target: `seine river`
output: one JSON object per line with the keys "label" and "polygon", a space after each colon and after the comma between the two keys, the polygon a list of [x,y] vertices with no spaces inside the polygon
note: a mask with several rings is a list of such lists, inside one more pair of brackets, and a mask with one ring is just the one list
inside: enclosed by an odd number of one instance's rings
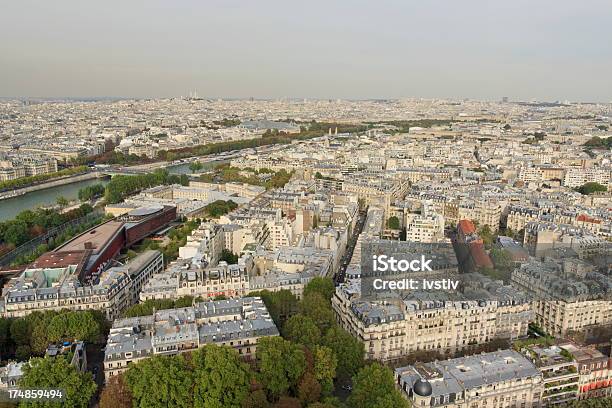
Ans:
{"label": "seine river", "polygon": [[22,211],[29,209],[34,209],[41,206],[47,206],[56,204],[56,200],[60,195],[70,200],[78,199],[78,190],[84,187],[100,183],[104,184],[108,183],[108,179],[91,179],[32,192],[16,197],[4,200],[0,200],[0,221],[8,220],[13,218]]}
{"label": "seine river", "polygon": [[[34,209],[43,206],[48,206],[56,204],[57,197],[62,196],[70,200],[74,200],[78,198],[78,192],[81,188],[99,183],[106,184],[109,179],[92,179],[36,191],[20,196],[4,200],[0,200],[0,221],[5,221],[13,218],[22,211],[29,209]],[[188,163],[167,168],[170,173],[179,174],[187,174],[191,173]],[[211,168],[215,165],[225,161],[215,161],[204,164],[204,170]]]}

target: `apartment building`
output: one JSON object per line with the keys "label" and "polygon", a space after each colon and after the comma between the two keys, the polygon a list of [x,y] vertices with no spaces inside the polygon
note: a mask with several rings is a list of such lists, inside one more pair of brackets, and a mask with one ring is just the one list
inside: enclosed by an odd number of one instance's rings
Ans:
{"label": "apartment building", "polygon": [[224,242],[224,248],[234,254],[238,255],[242,254],[246,247],[250,245],[263,245],[268,235],[267,223],[256,221],[248,225],[230,224],[223,224],[222,226]]}
{"label": "apartment building", "polygon": [[81,282],[79,277],[84,266],[81,254],[72,254],[65,252],[55,252],[50,255],[56,257],[54,267],[29,268],[17,277],[10,280],[3,290],[0,306],[0,314],[4,317],[21,317],[37,311],[69,309],[74,310],[86,310],[90,309],[103,311],[109,320],[119,317],[123,311],[137,301],[141,289],[152,276],[163,269],[163,254],[158,251],[146,251],[124,266],[112,267],[104,271],[90,283]]}
{"label": "apartment building", "polygon": [[271,318],[262,299],[255,297],[204,302],[197,303],[190,307],[157,311],[153,315],[115,320],[109,334],[104,354],[104,371],[106,380],[126,370],[132,364],[154,355],[172,355],[192,351],[206,344],[216,344],[235,348],[243,359],[249,360],[255,357],[258,340],[263,337],[279,335],[279,332]]}
{"label": "apartment building", "polygon": [[560,182],[564,180],[566,171],[561,167],[546,165],[541,166],[525,166],[520,169],[518,179],[526,183],[534,183],[539,184],[545,182],[555,181]]}
{"label": "apartment building", "polygon": [[358,288],[353,284],[343,284],[338,287],[332,300],[332,306],[339,324],[355,337],[364,343],[367,358],[385,361],[394,359],[420,351],[455,352],[473,345],[487,342],[497,338],[516,338],[527,334],[528,325],[533,316],[529,303],[505,302],[495,300],[479,301],[442,301],[402,300],[378,302],[363,301],[359,299]]}
{"label": "apartment building", "polygon": [[184,296],[191,296],[195,298],[212,299],[218,296],[224,296],[228,298],[242,297],[250,292],[249,277],[253,268],[253,258],[249,255],[245,255],[238,259],[238,264],[230,265],[222,261],[217,266],[199,267],[192,264],[190,260],[180,259],[168,266],[166,270],[151,277],[140,293],[140,300],[145,301],[151,299],[175,299]]}
{"label": "apartment building", "polygon": [[54,158],[47,156],[23,155],[21,156],[10,156],[0,159],[0,181],[4,181],[13,180],[19,178],[40,175],[58,171],[57,160]]}
{"label": "apartment building", "polygon": [[406,179],[412,183],[413,183],[425,180],[426,181],[442,181],[451,179],[452,174],[451,170],[447,169],[427,168],[399,168],[396,172],[402,179]]}
{"label": "apartment building", "polygon": [[268,249],[275,250],[283,247],[293,245],[295,238],[292,223],[287,219],[283,219],[279,221],[270,221],[267,226],[268,234],[267,238],[264,244]]}
{"label": "apartment building", "polygon": [[419,407],[477,408],[481,407],[510,408],[541,407],[541,395],[544,389],[541,372],[537,368],[528,358],[513,350],[501,350],[495,352],[428,363],[421,363],[395,369],[395,377],[397,386],[405,397],[412,402],[412,406]]}
{"label": "apartment building", "polygon": [[610,183],[612,170],[610,167],[602,168],[595,167],[579,168],[572,167],[568,168],[563,181],[563,185],[571,188],[578,187],[588,182],[595,182],[606,186]]}
{"label": "apartment building", "polygon": [[609,349],[606,355],[593,346],[581,346],[570,343],[560,345],[560,347],[568,352],[572,357],[576,363],[579,374],[578,392],[577,399],[599,398],[612,396],[612,360]]}
{"label": "apartment building", "polygon": [[220,259],[222,251],[224,247],[224,235],[221,226],[215,223],[209,222],[205,222],[200,224],[187,238],[186,244],[179,248],[179,257],[183,259],[190,259],[192,264],[201,266],[216,265]]}
{"label": "apartment building", "polygon": [[429,243],[433,243],[445,241],[444,230],[445,221],[442,215],[432,212],[426,212],[423,214],[417,214],[409,213],[405,214],[404,222],[406,233],[406,241]]}
{"label": "apartment building", "polygon": [[497,231],[500,226],[502,211],[502,207],[499,202],[492,200],[460,200],[457,207],[457,216],[459,220],[464,219],[470,219],[481,226],[488,225],[491,231]]}
{"label": "apartment building", "polygon": [[548,259],[544,262],[533,260],[523,264],[514,270],[511,277],[513,284],[532,294],[533,298],[532,304],[535,315],[535,322],[547,333],[554,336],[564,336],[570,332],[580,332],[596,326],[612,324],[612,303],[609,292],[610,284],[610,278],[598,272],[591,270],[574,274],[577,270],[571,263]]}
{"label": "apartment building", "polygon": [[565,248],[573,250],[581,258],[586,258],[593,255],[602,254],[608,254],[612,253],[612,244],[608,241],[598,236],[587,230],[571,225],[546,222],[530,222],[525,225],[524,244],[531,254],[537,257],[543,257],[552,250],[559,248]]}
{"label": "apartment building", "polygon": [[506,227],[514,231],[519,231],[525,228],[526,224],[532,221],[538,221],[540,214],[540,210],[536,208],[523,206],[524,205],[513,205],[508,206],[506,217]]}
{"label": "apartment building", "polygon": [[526,356],[531,359],[542,375],[542,380],[544,387],[541,397],[541,407],[563,406],[572,401],[577,399],[580,376],[577,368],[577,364],[572,355],[564,349],[557,346],[543,347],[535,345],[526,347],[523,351]]}
{"label": "apartment building", "polygon": [[405,196],[408,188],[408,183],[405,179],[401,180],[385,178],[381,172],[377,177],[369,176],[359,177],[356,175],[349,179],[345,180],[342,186],[342,191],[356,195],[365,202],[366,205],[371,205],[380,207],[384,209],[388,212],[391,203],[401,199]]}

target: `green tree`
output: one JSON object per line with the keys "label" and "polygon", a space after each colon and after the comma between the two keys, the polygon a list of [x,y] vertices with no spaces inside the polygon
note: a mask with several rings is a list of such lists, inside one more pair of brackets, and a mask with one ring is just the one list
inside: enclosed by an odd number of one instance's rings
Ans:
{"label": "green tree", "polygon": [[295,343],[301,344],[312,349],[321,339],[321,332],[317,326],[311,318],[300,314],[296,314],[288,319],[285,323],[283,329],[283,337]]}
{"label": "green tree", "polygon": [[[23,389],[39,389],[43,388],[56,389],[61,389],[64,394],[64,400],[61,402],[47,402],[44,406],[51,407],[66,407],[68,408],[87,407],[95,392],[97,387],[90,372],[81,373],[69,362],[65,356],[58,356],[54,358],[35,358],[23,366],[23,376],[19,382],[19,387]],[[39,406],[39,402],[28,402],[24,401],[20,403],[20,407],[34,407]]]}
{"label": "green tree", "polygon": [[285,321],[297,311],[298,307],[298,302],[296,297],[289,290],[281,289],[283,290],[272,292],[265,290],[249,293],[249,296],[256,296],[261,297],[277,327],[283,327]]}
{"label": "green tree", "polygon": [[397,230],[400,229],[400,222],[397,216],[390,216],[387,222],[387,226],[389,229],[393,229]]}
{"label": "green tree", "polygon": [[587,182],[575,190],[584,195],[590,195],[599,192],[606,192],[607,190],[606,186],[596,182]]}
{"label": "green tree", "polygon": [[189,186],[189,177],[185,174],[181,174],[179,177],[179,184],[183,186]]}
{"label": "green tree", "polygon": [[337,359],[337,377],[344,380],[351,378],[363,366],[365,353],[363,344],[340,327],[334,326],[328,330],[323,340],[323,344],[332,350]]}
{"label": "green tree", "polygon": [[102,327],[92,311],[74,311],[66,314],[67,316],[67,327],[66,336],[71,340],[83,340],[90,343],[97,342],[102,332]]}
{"label": "green tree", "polygon": [[124,198],[132,194],[141,190],[159,185],[167,184],[171,182],[168,171],[164,169],[159,169],[154,172],[146,174],[131,176],[120,175],[114,176],[106,186],[105,195],[106,202],[111,203],[115,203],[119,202]]}
{"label": "green tree", "polygon": [[331,302],[331,299],[335,291],[335,287],[333,282],[331,278],[323,277],[315,277],[306,285],[303,292],[304,296],[307,296],[311,293],[318,293],[325,299]]}
{"label": "green tree", "polygon": [[200,170],[204,167],[202,163],[198,161],[194,161],[189,164],[189,168],[192,173],[195,173]]}
{"label": "green tree", "polygon": [[227,249],[223,248],[221,256],[221,261],[227,262],[229,266],[230,265],[237,264],[238,262],[239,257],[232,252]]}
{"label": "green tree", "polygon": [[395,387],[393,375],[390,369],[377,363],[374,363],[361,369],[353,379],[353,390],[347,401],[349,406],[356,408],[370,408],[374,407],[387,408],[409,408],[409,404],[407,400],[403,398],[399,391]]}
{"label": "green tree", "polygon": [[64,208],[68,206],[69,202],[70,201],[66,198],[62,196],[58,196],[56,199],[56,201],[57,205],[61,208]]}
{"label": "green tree", "polygon": [[313,350],[314,364],[314,376],[321,385],[322,394],[329,395],[333,390],[334,386],[333,381],[336,376],[336,371],[338,363],[338,359],[334,353],[330,348],[323,346],[315,346]]}
{"label": "green tree", "polygon": [[145,359],[130,367],[124,376],[133,396],[134,408],[159,408],[171,406],[181,408],[188,408],[193,406],[191,389],[193,385],[192,373],[182,355],[174,356],[155,356]]}
{"label": "green tree", "polygon": [[302,408],[302,406],[299,399],[291,397],[285,396],[283,396],[279,398],[279,400],[272,406],[275,408]]}
{"label": "green tree", "polygon": [[[56,316],[51,320],[46,328],[46,337],[50,342],[56,343],[62,340],[66,334],[68,325],[67,318],[66,314],[61,314]],[[45,333],[40,333],[44,335]]]}
{"label": "green tree", "polygon": [[608,149],[612,148],[612,137],[601,138],[597,136],[594,136],[583,145],[590,148],[594,148],[599,149],[601,148]]}
{"label": "green tree", "polygon": [[496,238],[488,224],[486,224],[479,228],[478,234],[483,241],[485,248],[490,249],[495,241]]}
{"label": "green tree", "polygon": [[19,246],[28,241],[29,240],[28,229],[28,224],[23,221],[19,221],[11,221],[4,223],[3,228],[2,234],[4,242],[13,244],[15,246]]}
{"label": "green tree", "polygon": [[303,350],[298,346],[280,337],[266,337],[260,339],[258,345],[256,353],[259,364],[259,370],[261,382],[268,391],[269,395],[275,399],[287,393],[288,390],[297,386],[299,380],[306,368],[306,360]]}
{"label": "green tree", "polygon": [[251,392],[243,402],[241,408],[269,408],[270,404],[267,398],[265,391],[261,389],[258,389]]}
{"label": "green tree", "polygon": [[322,333],[324,333],[335,323],[334,314],[329,304],[328,300],[323,297],[320,293],[314,292],[304,296],[299,306],[300,313],[311,318]]}
{"label": "green tree", "polygon": [[581,400],[576,400],[566,403],[562,408],[609,408],[612,404],[612,397],[602,397],[604,398],[598,397],[600,398],[592,398]]}
{"label": "green tree", "polygon": [[223,201],[225,200],[217,200],[205,206],[205,210],[209,217],[213,218],[217,218],[228,213],[238,207],[236,203],[231,200]]}
{"label": "green tree", "polygon": [[247,364],[241,361],[237,351],[229,347],[221,347],[214,345],[208,345],[192,353],[193,377],[195,383],[194,390],[194,406],[204,408],[227,408],[240,407],[249,394],[251,378],[251,373]]}
{"label": "green tree", "polygon": [[27,319],[21,318],[13,320],[10,326],[10,335],[14,342],[18,345],[29,345],[31,333],[31,328]]}
{"label": "green tree", "polygon": [[105,185],[101,184],[96,184],[82,188],[78,192],[78,197],[80,201],[88,201],[93,199],[99,197],[103,196],[105,191]]}
{"label": "green tree", "polygon": [[175,300],[174,303],[173,308],[180,308],[189,307],[193,305],[194,300],[193,296],[185,295]]}
{"label": "green tree", "polygon": [[511,254],[506,250],[502,248],[494,247],[490,252],[490,256],[495,266],[495,268],[504,271],[510,271],[513,269],[514,265]]}
{"label": "green tree", "polygon": [[10,331],[12,320],[7,318],[0,318],[0,356],[5,357],[9,350],[14,348],[14,344],[12,340]]}
{"label": "green tree", "polygon": [[310,404],[306,407],[309,408],[335,408],[338,406],[333,404],[325,402],[317,402]]}

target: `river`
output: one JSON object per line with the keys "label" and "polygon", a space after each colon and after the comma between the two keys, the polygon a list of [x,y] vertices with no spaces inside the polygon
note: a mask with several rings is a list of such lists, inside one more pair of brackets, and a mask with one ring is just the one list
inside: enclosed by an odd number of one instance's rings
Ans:
{"label": "river", "polygon": [[74,200],[78,198],[78,191],[84,187],[96,184],[104,184],[108,183],[108,179],[92,179],[82,181],[27,193],[23,195],[7,199],[0,200],[0,221],[5,221],[13,218],[22,211],[37,208],[41,206],[48,206],[56,204],[57,197],[63,196],[69,200]]}
{"label": "river", "polygon": [[[22,211],[37,208],[41,206],[48,206],[56,204],[57,197],[63,196],[69,200],[76,200],[78,197],[78,191],[84,187],[100,183],[104,184],[108,183],[108,179],[91,179],[32,192],[16,197],[4,200],[0,200],[0,221],[4,221],[12,219]],[[189,164],[183,164],[167,168],[171,174],[190,174]],[[227,161],[212,161],[204,163],[204,167],[200,172],[213,168],[216,165]]]}
{"label": "river", "polygon": [[[171,166],[167,168],[170,173],[175,174],[192,174],[192,172],[189,168],[189,163],[179,164],[180,165]],[[196,171],[196,174],[204,172],[212,169],[216,166],[220,164],[230,163],[230,160],[215,160],[213,161],[201,162],[203,166],[202,170]]]}

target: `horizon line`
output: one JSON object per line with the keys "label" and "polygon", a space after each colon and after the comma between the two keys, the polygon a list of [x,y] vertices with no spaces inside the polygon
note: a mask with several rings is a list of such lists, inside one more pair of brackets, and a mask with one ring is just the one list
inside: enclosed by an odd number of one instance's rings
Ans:
{"label": "horizon line", "polygon": [[537,103],[574,104],[612,104],[612,100],[608,101],[596,101],[560,99],[551,99],[543,100],[535,98],[527,99],[510,99],[506,102],[502,101],[503,96],[498,99],[485,99],[465,97],[420,97],[416,96],[396,97],[377,97],[355,98],[331,97],[302,97],[296,96],[292,97],[288,96],[278,97],[255,97],[205,96],[191,97],[186,95],[174,96],[152,96],[148,97],[142,96],[4,96],[0,95],[0,100],[31,100],[54,101],[78,101],[125,100],[167,100],[178,99],[201,100],[254,101],[272,101],[285,100],[296,101],[300,100],[317,101],[349,101],[353,102],[366,101],[390,101],[413,100],[435,100],[466,101],[500,103]]}

